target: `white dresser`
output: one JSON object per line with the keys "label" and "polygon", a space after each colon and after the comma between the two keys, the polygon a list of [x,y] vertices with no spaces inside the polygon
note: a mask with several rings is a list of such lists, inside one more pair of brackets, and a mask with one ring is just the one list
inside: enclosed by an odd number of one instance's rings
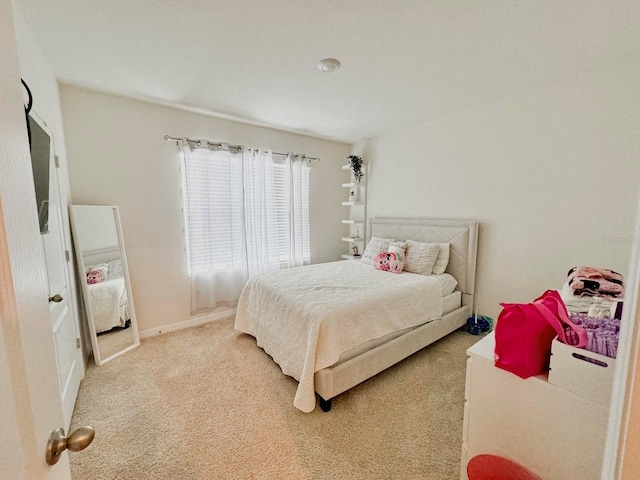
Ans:
{"label": "white dresser", "polygon": [[608,408],[600,404],[549,383],[546,374],[524,380],[515,375],[494,366],[494,334],[492,332],[467,350],[468,354],[464,414],[461,479],[466,480],[466,463],[475,455],[486,453],[502,456],[522,465],[545,480],[599,480],[602,465],[608,418]]}

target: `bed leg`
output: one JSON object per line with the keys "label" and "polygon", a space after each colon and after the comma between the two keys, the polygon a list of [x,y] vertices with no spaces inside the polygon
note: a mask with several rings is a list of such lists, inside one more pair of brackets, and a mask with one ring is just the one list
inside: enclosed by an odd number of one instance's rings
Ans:
{"label": "bed leg", "polygon": [[324,412],[328,412],[331,410],[332,404],[332,399],[326,400],[319,396],[319,401],[321,410]]}

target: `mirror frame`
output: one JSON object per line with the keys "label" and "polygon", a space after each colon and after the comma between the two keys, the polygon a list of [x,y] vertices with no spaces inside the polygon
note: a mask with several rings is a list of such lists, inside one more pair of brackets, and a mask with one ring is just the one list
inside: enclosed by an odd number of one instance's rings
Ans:
{"label": "mirror frame", "polygon": [[[95,363],[99,366],[139,346],[140,344],[140,339],[132,292],[127,259],[125,251],[119,212],[118,206],[98,205],[70,205],[69,208],[78,272],[78,277],[81,284],[84,309],[90,333],[94,359]],[[112,210],[114,215],[114,219],[123,267],[123,273],[125,280],[125,286],[129,304],[130,327],[134,338],[133,344],[114,354],[106,358],[102,358],[100,351],[96,329],[92,311],[90,307],[89,292],[86,280],[82,243],[79,237],[78,230],[77,217],[75,211],[78,207],[87,208],[85,207],[108,209]]]}

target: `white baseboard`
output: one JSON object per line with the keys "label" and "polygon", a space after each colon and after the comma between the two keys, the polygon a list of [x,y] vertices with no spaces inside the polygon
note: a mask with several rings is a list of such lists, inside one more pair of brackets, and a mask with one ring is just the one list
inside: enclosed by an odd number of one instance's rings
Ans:
{"label": "white baseboard", "polygon": [[147,338],[187,328],[198,326],[215,321],[230,317],[235,315],[236,309],[235,308],[227,310],[221,312],[208,314],[191,318],[187,320],[145,330],[138,332],[141,339]]}

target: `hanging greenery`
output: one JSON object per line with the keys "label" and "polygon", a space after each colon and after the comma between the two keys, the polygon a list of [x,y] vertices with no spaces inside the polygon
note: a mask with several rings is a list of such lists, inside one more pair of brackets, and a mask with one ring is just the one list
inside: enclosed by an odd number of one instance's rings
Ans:
{"label": "hanging greenery", "polygon": [[349,165],[353,173],[354,178],[359,183],[364,175],[362,169],[363,162],[361,157],[356,155],[350,155],[347,157],[349,161]]}

